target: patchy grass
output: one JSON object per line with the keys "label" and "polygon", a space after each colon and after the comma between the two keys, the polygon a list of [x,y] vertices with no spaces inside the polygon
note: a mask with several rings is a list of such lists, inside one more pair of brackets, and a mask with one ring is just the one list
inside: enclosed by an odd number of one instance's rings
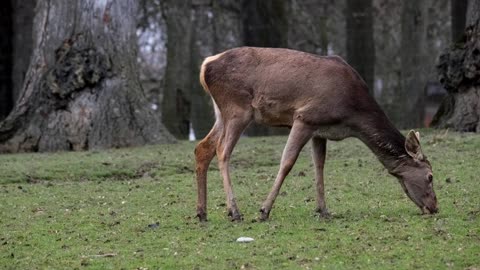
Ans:
{"label": "patchy grass", "polygon": [[[209,223],[199,224],[195,218],[196,190],[193,171],[193,142],[183,142],[176,144],[97,152],[0,155],[0,267],[7,269],[72,269],[236,269],[316,269],[320,268],[443,269],[480,269],[480,136],[427,130],[422,138],[423,148],[434,166],[435,184],[441,212],[434,216],[422,216],[414,204],[408,200],[394,178],[388,175],[368,149],[357,140],[351,139],[328,145],[326,172],[327,203],[333,215],[333,219],[323,220],[314,215],[314,175],[308,146],[285,182],[268,222],[256,223],[257,212],[271,187],[286,137],[258,138],[243,138],[237,147],[232,162],[234,187],[240,208],[246,219],[240,223],[230,223],[226,216],[223,188],[215,161],[212,165],[209,176]],[[254,237],[255,241],[248,243],[234,242],[240,236]]]}

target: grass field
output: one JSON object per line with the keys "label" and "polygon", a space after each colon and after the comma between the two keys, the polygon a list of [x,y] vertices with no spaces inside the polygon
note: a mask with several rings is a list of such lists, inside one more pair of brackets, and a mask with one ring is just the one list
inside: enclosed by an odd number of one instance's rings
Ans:
{"label": "grass field", "polygon": [[[199,224],[195,218],[196,188],[194,176],[193,142],[94,152],[0,155],[0,267],[6,269],[280,269],[480,269],[480,136],[427,130],[422,139],[423,149],[434,167],[435,187],[441,212],[433,216],[421,216],[418,208],[407,199],[396,180],[391,177],[366,147],[354,138],[327,145],[326,181],[327,204],[333,217],[327,221],[315,216],[314,172],[311,163],[309,146],[304,150],[281,190],[268,222],[256,222],[258,211],[272,184],[286,137],[256,138],[242,138],[234,153],[232,164],[233,183],[239,206],[246,219],[240,223],[231,223],[226,216],[223,188],[216,162],[212,163],[209,175],[209,223]],[[251,243],[236,243],[236,239],[242,236],[255,238]]]}

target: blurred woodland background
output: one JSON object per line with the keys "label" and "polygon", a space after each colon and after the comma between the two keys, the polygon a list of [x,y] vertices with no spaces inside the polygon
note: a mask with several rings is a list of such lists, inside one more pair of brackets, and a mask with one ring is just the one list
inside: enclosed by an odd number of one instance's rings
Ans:
{"label": "blurred woodland background", "polygon": [[[344,58],[362,75],[374,96],[398,128],[408,128],[433,126],[461,131],[480,132],[480,32],[479,27],[480,5],[478,0],[257,0],[71,0],[8,0],[0,4],[0,152],[83,150],[173,142],[177,139],[202,139],[212,126],[214,119],[211,101],[198,82],[199,67],[205,57],[239,46],[285,47],[322,55],[338,55]],[[252,125],[245,133],[250,136],[286,134],[289,130]]]}

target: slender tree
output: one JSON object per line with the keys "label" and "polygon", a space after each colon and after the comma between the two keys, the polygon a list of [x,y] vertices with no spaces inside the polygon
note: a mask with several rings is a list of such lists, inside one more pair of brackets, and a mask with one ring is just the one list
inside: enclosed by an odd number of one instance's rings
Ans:
{"label": "slender tree", "polygon": [[12,93],[14,102],[16,101],[22,90],[24,81],[28,68],[33,50],[33,35],[32,31],[33,27],[33,21],[35,10],[37,0],[22,1],[10,0],[12,3],[12,16],[13,20],[12,24],[13,35],[12,39],[13,49],[12,56],[13,54],[12,69]]}
{"label": "slender tree", "polygon": [[286,47],[288,38],[288,21],[289,1],[275,0],[253,0],[249,1],[245,1],[245,44],[249,46],[270,47]]}
{"label": "slender tree", "polygon": [[[244,2],[244,31],[245,45],[249,46],[268,47],[287,47],[288,43],[288,20],[290,1],[286,0],[253,0]],[[285,134],[285,130],[278,128],[272,128],[252,123],[249,127],[246,132],[248,135],[255,136],[270,135]]]}
{"label": "slender tree", "polygon": [[192,11],[192,24],[191,48],[191,73],[190,77],[192,81],[191,92],[191,113],[190,118],[196,139],[205,137],[213,125],[214,119],[213,107],[209,95],[204,91],[199,82],[199,74],[201,64],[204,58],[215,54],[215,29],[214,25],[215,15],[211,0],[198,0],[193,2]]}
{"label": "slender tree", "polygon": [[432,125],[441,128],[449,128],[460,131],[480,132],[480,30],[480,1],[469,1],[466,28],[463,34],[464,38],[456,41],[450,49],[445,54],[441,55],[437,68],[441,82],[448,93],[432,121]]}
{"label": "slender tree", "polygon": [[333,21],[332,14],[329,14],[328,7],[334,5],[328,0],[300,0],[292,0],[288,18],[289,22],[288,33],[288,47],[302,51],[324,55],[328,55],[328,30],[328,20]]}
{"label": "slender tree", "polygon": [[147,106],[138,78],[136,59],[136,23],[137,1],[133,0],[118,1],[74,0],[70,1],[51,0],[38,2],[34,22],[34,49],[22,92],[12,112],[0,125],[0,152],[33,151],[78,150],[139,145],[149,143],[170,142],[174,140],[162,125],[158,115]]}
{"label": "slender tree", "polygon": [[11,76],[12,72],[12,45],[13,45],[11,41],[13,36],[12,25],[12,7],[10,1],[6,1],[0,8],[0,34],[2,37],[0,40],[0,121],[7,116],[13,106],[12,89],[12,80]]}
{"label": "slender tree", "polygon": [[401,62],[400,77],[400,83],[401,87],[394,97],[393,106],[392,120],[401,128],[409,128],[422,126],[424,114],[425,98],[425,88],[427,77],[427,69],[424,64],[425,60],[425,49],[428,18],[427,14],[428,0],[422,1],[404,1],[403,3],[401,18],[401,37],[400,58]]}
{"label": "slender tree", "polygon": [[207,57],[231,48],[237,47],[243,45],[242,3],[242,1],[232,0],[218,0],[214,1],[206,0],[196,0],[192,2],[192,14],[191,55],[191,78],[192,82],[191,101],[191,112],[190,119],[196,138],[201,138],[205,137],[212,127],[214,120],[214,115],[213,108],[210,96],[204,91],[199,82],[198,78],[200,66],[203,60]]}
{"label": "slender tree", "polygon": [[367,84],[371,93],[373,92],[375,69],[375,53],[373,23],[373,15],[372,0],[348,0],[346,10],[346,33],[347,37],[346,41],[347,59],[350,65],[355,68]]}
{"label": "slender tree", "polygon": [[[468,0],[450,0],[451,14],[452,41],[455,42],[459,41],[462,37],[464,32],[466,20],[466,16],[468,3]],[[477,0],[473,0],[471,1],[475,1]]]}
{"label": "slender tree", "polygon": [[244,12],[243,7],[244,1],[234,0],[217,0],[213,2],[214,14],[214,44],[216,53],[222,52],[228,49],[240,46],[244,44],[245,36],[243,17]]}
{"label": "slender tree", "polygon": [[191,36],[192,32],[191,17],[192,0],[186,0],[181,1],[175,0],[167,0],[162,2],[167,26],[167,33],[168,37],[167,44],[167,64],[163,97],[162,116],[164,124],[173,135],[180,139],[184,139],[188,138],[189,131],[191,106],[190,101],[190,94],[192,86],[191,73],[191,68],[192,64],[191,57]]}

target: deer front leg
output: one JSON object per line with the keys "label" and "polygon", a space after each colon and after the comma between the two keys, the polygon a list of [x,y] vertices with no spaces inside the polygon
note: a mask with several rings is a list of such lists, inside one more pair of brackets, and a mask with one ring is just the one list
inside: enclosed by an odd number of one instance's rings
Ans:
{"label": "deer front leg", "polygon": [[263,221],[267,220],[273,204],[277,196],[285,178],[288,174],[292,168],[296,161],[301,150],[306,143],[311,137],[315,128],[311,126],[306,124],[299,120],[296,120],[293,124],[285,147],[283,152],[279,170],[276,179],[272,188],[260,211],[260,220]]}
{"label": "deer front leg", "polygon": [[315,168],[316,189],[317,205],[316,212],[322,217],[328,217],[329,215],[326,205],[325,201],[324,186],[324,166],[326,154],[326,139],[318,137],[312,137],[312,157]]}

